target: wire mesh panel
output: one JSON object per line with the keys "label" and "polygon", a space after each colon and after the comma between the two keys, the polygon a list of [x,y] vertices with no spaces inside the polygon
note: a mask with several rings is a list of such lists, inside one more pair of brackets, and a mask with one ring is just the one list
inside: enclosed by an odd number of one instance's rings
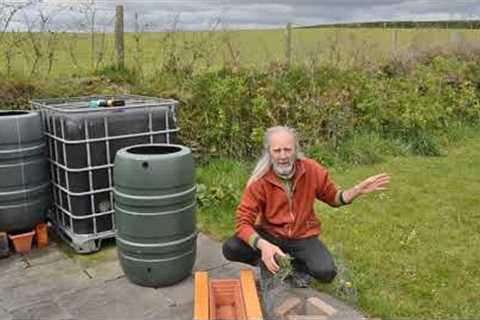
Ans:
{"label": "wire mesh panel", "polygon": [[[54,207],[51,213],[51,217],[60,235],[78,252],[92,252],[100,249],[102,239],[114,237],[115,233],[112,186],[113,163],[116,152],[122,148],[139,144],[174,143],[178,129],[176,125],[175,110],[177,104],[176,100],[130,95],[119,95],[115,96],[95,96],[38,100],[32,101],[32,107],[41,112],[45,134],[48,138],[48,148],[53,191]],[[114,100],[121,105],[100,107],[94,102]]]}

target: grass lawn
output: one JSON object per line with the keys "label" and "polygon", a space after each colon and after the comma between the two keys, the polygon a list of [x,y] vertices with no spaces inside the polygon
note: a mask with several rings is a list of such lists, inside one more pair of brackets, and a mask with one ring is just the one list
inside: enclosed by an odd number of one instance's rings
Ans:
{"label": "grass lawn", "polygon": [[[355,304],[368,315],[389,318],[405,317],[410,318],[471,319],[480,317],[480,254],[478,250],[480,243],[480,139],[478,135],[448,149],[446,155],[441,157],[392,157],[377,165],[357,167],[341,170],[331,169],[332,178],[341,186],[349,187],[363,178],[381,172],[388,172],[392,178],[388,191],[360,198],[352,205],[338,209],[329,208],[320,202],[317,206],[317,211],[323,226],[322,237],[336,258],[339,274],[335,282],[329,285],[315,284],[320,288]],[[203,203],[198,213],[198,223],[202,230],[222,239],[232,234],[234,210],[251,166],[237,162],[219,161],[198,169],[198,180],[204,190],[198,194]]]}

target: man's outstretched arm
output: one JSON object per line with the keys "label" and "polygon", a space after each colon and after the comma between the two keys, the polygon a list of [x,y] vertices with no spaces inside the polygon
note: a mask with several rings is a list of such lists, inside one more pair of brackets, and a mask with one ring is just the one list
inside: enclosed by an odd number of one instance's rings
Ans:
{"label": "man's outstretched arm", "polygon": [[370,177],[362,181],[355,186],[349,189],[340,192],[338,198],[337,196],[338,205],[342,205],[349,204],[354,200],[360,196],[376,191],[381,190],[385,190],[385,186],[389,183],[390,179],[389,175],[385,173],[382,173],[377,175]]}

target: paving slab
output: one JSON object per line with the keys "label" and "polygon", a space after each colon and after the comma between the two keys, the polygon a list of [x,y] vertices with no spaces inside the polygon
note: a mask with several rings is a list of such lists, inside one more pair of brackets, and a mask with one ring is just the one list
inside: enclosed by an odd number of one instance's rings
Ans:
{"label": "paving slab", "polygon": [[33,250],[29,253],[22,256],[22,259],[28,267],[44,265],[45,264],[51,264],[56,262],[65,260],[68,256],[61,250],[59,248],[56,243],[51,243],[48,247],[41,250]]}
{"label": "paving slab", "polygon": [[130,283],[125,278],[120,280],[100,283],[93,283],[91,286],[77,290],[73,290],[58,297],[56,301],[60,306],[71,314],[77,319],[142,319],[147,315],[155,311],[158,317],[158,304],[162,305],[164,301],[163,297],[154,289],[140,287]]}
{"label": "paving slab", "polygon": [[193,310],[193,302],[189,302],[191,303],[181,305],[165,307],[160,307],[150,314],[145,315],[142,319],[149,320],[161,320],[165,319],[172,320],[192,320]]}
{"label": "paving slab", "polygon": [[293,313],[300,316],[305,315],[309,315],[308,308],[309,310],[308,301],[312,298],[317,298],[336,311],[330,314],[324,311],[317,315],[326,317],[329,320],[364,320],[365,318],[362,314],[343,302],[327,294],[311,288],[294,288],[286,282],[263,291],[261,295],[262,303],[265,319],[270,320],[278,320],[278,315],[274,312],[283,304],[290,299],[295,299],[299,298],[302,302],[302,306]]}
{"label": "paving slab", "polygon": [[9,311],[13,320],[31,319],[42,320],[74,320],[75,318],[70,314],[60,307],[58,304],[51,300],[39,300],[26,304],[22,305]]}
{"label": "paving slab", "polygon": [[125,305],[129,305],[128,300],[121,303],[115,303],[109,292],[107,292],[103,286],[92,284],[90,287],[76,288],[56,297],[56,303],[69,312],[74,317],[77,319],[109,319],[114,317],[116,309]]}
{"label": "paving slab", "polygon": [[[0,319],[5,320],[13,320],[13,316],[6,310],[1,307],[0,308]],[[0,303],[1,305],[1,301],[0,299]]]}
{"label": "paving slab", "polygon": [[28,265],[21,255],[15,254],[17,255],[12,255],[8,257],[1,258],[0,261],[0,271],[1,269],[0,277],[5,277],[11,273],[16,273],[28,267]]}
{"label": "paving slab", "polygon": [[348,320],[361,320],[365,318],[361,313],[354,309],[349,305],[323,292],[318,291],[311,288],[305,289],[293,289],[292,291],[307,300],[310,297],[316,297],[336,309],[337,313],[328,317],[329,320],[339,320],[343,319]]}
{"label": "paving slab", "polygon": [[122,269],[118,260],[116,261],[107,261],[107,262],[88,267],[83,269],[87,276],[96,281],[113,281],[122,278],[126,277]]}
{"label": "paving slab", "polygon": [[36,301],[41,301],[45,299],[52,299],[66,291],[70,290],[70,288],[88,286],[88,279],[79,268],[71,268],[70,264],[64,262],[56,265],[52,268],[28,268],[24,273],[14,274],[17,276],[6,279],[1,279],[0,294],[2,297],[1,302],[1,306],[9,312],[14,309],[22,306],[26,306]]}
{"label": "paving slab", "polygon": [[225,264],[230,262],[224,258],[222,251],[222,244],[219,242],[201,233],[197,236],[197,255],[193,271],[207,271],[216,268]]}
{"label": "paving slab", "polygon": [[[63,243],[52,244],[46,249],[33,249],[31,253],[22,256],[17,254],[0,260],[0,320],[83,319],[87,320],[134,319],[159,320],[163,319],[182,320],[192,319],[193,311],[193,279],[191,275],[182,281],[172,286],[160,288],[147,288],[130,283],[124,274],[118,261],[116,248],[113,242],[97,253],[86,255],[74,255]],[[208,271],[210,278],[221,278],[238,277],[241,269],[250,267],[244,264],[229,262],[223,257],[221,243],[203,234],[199,234],[197,242],[197,257],[193,271]],[[343,305],[339,305],[337,300],[312,290],[337,309],[342,310]],[[254,272],[258,275],[257,268],[253,268]]]}

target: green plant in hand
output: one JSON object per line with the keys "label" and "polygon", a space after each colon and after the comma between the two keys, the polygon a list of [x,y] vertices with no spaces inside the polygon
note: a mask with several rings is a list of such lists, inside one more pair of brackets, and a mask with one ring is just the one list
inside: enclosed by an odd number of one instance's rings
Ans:
{"label": "green plant in hand", "polygon": [[293,269],[292,262],[293,258],[290,255],[286,254],[285,256],[281,256],[277,254],[275,256],[275,261],[276,259],[278,266],[279,264],[279,270],[274,275],[272,281],[277,284],[282,283],[287,277],[292,275],[293,273]]}

